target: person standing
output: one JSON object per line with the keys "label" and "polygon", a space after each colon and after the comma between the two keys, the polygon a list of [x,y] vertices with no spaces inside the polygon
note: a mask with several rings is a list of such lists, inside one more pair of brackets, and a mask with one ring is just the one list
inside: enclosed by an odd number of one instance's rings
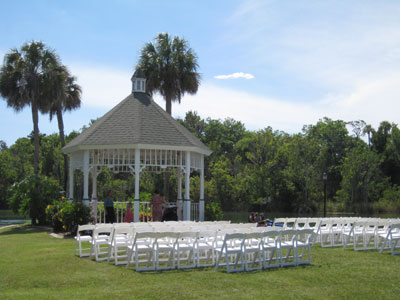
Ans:
{"label": "person standing", "polygon": [[158,190],[155,190],[155,193],[152,198],[150,203],[152,204],[152,220],[155,221],[162,221],[162,207],[165,202],[166,202],[161,195],[160,195]]}
{"label": "person standing", "polygon": [[129,202],[127,205],[125,217],[124,215],[124,223],[129,223],[133,222],[134,219],[132,209],[132,203]]}
{"label": "person standing", "polygon": [[104,199],[104,205],[106,216],[105,215],[106,221],[106,223],[114,223],[115,221],[114,202],[112,196],[112,191],[110,190],[108,190],[107,195]]}

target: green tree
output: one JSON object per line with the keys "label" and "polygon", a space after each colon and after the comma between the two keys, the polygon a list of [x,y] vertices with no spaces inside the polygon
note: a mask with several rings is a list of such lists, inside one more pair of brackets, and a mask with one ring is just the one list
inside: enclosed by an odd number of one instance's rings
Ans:
{"label": "green tree", "polygon": [[16,181],[20,181],[25,178],[33,174],[33,163],[34,147],[30,138],[19,138],[9,149],[11,155],[10,159],[11,169],[16,172]]}
{"label": "green tree", "polygon": [[350,151],[344,160],[342,171],[342,177],[341,188],[338,192],[338,197],[343,199],[345,201],[347,209],[351,211],[369,211],[371,203],[379,199],[383,191],[387,186],[387,181],[381,172],[379,167],[381,160],[379,156],[374,152],[369,150],[365,144],[360,142],[355,148]]}
{"label": "green tree", "polygon": [[49,100],[49,95],[46,95],[46,87],[48,80],[51,76],[52,68],[56,65],[58,58],[54,52],[46,47],[44,43],[33,41],[23,45],[20,50],[14,49],[5,55],[4,63],[0,70],[0,94],[7,100],[7,106],[12,108],[18,112],[27,106],[31,106],[33,124],[34,140],[34,174],[39,175],[39,111],[43,109],[47,104]]}
{"label": "green tree", "polygon": [[178,123],[179,122],[189,130],[189,131],[200,139],[204,139],[204,133],[206,125],[206,124],[205,120],[200,117],[197,113],[197,112],[190,111],[186,113],[185,118],[186,119],[178,119]]}
{"label": "green tree", "polygon": [[321,188],[320,184],[321,180],[318,165],[314,163],[315,157],[318,150],[318,146],[313,139],[308,139],[300,134],[298,134],[291,137],[288,142],[283,145],[280,149],[279,154],[284,157],[287,162],[285,167],[282,170],[282,180],[285,184],[285,188],[290,195],[290,199],[284,199],[290,201],[291,210],[300,213],[309,213],[317,210],[319,200],[321,200]]}
{"label": "green tree", "polygon": [[8,207],[7,198],[7,192],[11,185],[16,181],[17,177],[17,173],[13,165],[13,158],[10,150],[3,146],[0,150],[0,209],[4,209]]}
{"label": "green tree", "polygon": [[311,140],[318,145],[318,150],[315,156],[315,163],[320,173],[320,178],[322,178],[322,174],[326,172],[328,176],[327,187],[328,197],[333,199],[340,187],[342,179],[342,170],[343,161],[348,151],[352,149],[355,145],[356,139],[350,137],[346,126],[346,122],[339,120],[334,121],[333,119],[325,118],[319,121],[318,121],[316,125],[309,125],[304,127],[303,131],[307,138],[311,141]]}
{"label": "green tree", "polygon": [[11,188],[9,202],[10,206],[14,212],[19,212],[20,214],[31,218],[32,224],[36,224],[37,221],[41,225],[46,223],[46,215],[45,210],[47,206],[60,197],[60,188],[56,180],[40,175],[38,176],[32,175],[15,184]]}
{"label": "green tree", "polygon": [[172,101],[176,101],[180,102],[185,93],[194,94],[197,92],[200,81],[200,75],[197,71],[198,67],[197,57],[192,48],[190,48],[187,41],[176,36],[172,38],[168,33],[159,33],[153,42],[146,43],[142,50],[137,68],[141,69],[144,73],[147,79],[147,85],[146,90],[151,94],[157,91],[163,96],[166,103],[166,112],[171,115],[171,105]]}

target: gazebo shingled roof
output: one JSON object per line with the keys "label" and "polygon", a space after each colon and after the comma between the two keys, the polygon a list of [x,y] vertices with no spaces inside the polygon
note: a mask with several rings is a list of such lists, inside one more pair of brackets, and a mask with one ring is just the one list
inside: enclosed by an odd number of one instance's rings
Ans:
{"label": "gazebo shingled roof", "polygon": [[118,148],[135,147],[135,145],[156,145],[162,148],[185,150],[192,151],[207,155],[211,153],[210,149],[178,122],[167,113],[145,93],[139,92],[134,92],[127,97],[77,137],[67,144],[63,149],[63,153],[70,153],[78,150],[107,148],[107,146]]}

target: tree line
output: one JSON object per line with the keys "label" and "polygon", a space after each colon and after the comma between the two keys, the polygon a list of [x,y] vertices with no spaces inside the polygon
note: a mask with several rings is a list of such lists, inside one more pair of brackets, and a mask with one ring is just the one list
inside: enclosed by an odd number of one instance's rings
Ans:
{"label": "tree line", "polygon": [[[203,119],[195,112],[188,112],[184,119],[177,119],[214,152],[205,159],[205,202],[219,203],[224,211],[242,211],[257,210],[291,212],[302,214],[322,211],[324,186],[323,173],[327,174],[327,187],[328,211],[354,212],[361,213],[383,212],[400,213],[400,131],[396,124],[383,121],[376,130],[362,121],[347,122],[325,118],[312,125],[305,125],[300,133],[290,134],[267,127],[258,131],[247,130],[243,123],[229,118],[224,120],[212,119]],[[0,208],[7,208],[7,191],[15,183],[34,173],[34,137],[19,138],[11,147],[0,141]],[[39,138],[40,148],[40,166],[41,174],[56,179],[61,185],[65,181],[63,158],[61,151],[62,145],[58,134],[46,135],[40,134]],[[98,176],[100,200],[109,187],[115,191],[116,200],[125,201],[134,194],[134,178],[128,174],[115,174],[106,169]],[[156,188],[162,191],[165,184],[162,174],[143,174],[140,188],[143,193],[150,193]],[[199,197],[200,175],[193,171],[191,178],[191,198],[196,201]],[[169,177],[169,196],[171,201],[177,198],[176,177],[172,172]],[[82,199],[82,181],[79,171],[76,175],[75,199]],[[67,142],[80,133],[74,131],[66,136]]]}

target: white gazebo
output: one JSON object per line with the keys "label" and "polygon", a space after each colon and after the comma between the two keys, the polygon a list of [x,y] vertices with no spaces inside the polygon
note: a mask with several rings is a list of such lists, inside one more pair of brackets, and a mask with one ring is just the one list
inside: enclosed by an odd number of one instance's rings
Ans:
{"label": "white gazebo", "polygon": [[[97,209],[97,176],[103,167],[107,167],[116,172],[131,172],[135,177],[134,221],[139,222],[139,192],[140,174],[144,170],[159,172],[167,169],[176,171],[178,182],[177,204],[179,213],[183,205],[183,220],[190,220],[190,209],[191,205],[190,192],[190,172],[197,169],[200,173],[200,184],[199,217],[200,221],[204,221],[204,155],[212,154],[210,149],[162,109],[149,95],[145,93],[146,79],[142,71],[136,71],[132,78],[132,93],[87,129],[65,146],[62,151],[70,156],[69,175],[69,186],[68,197],[72,200],[74,192],[74,169],[80,169],[83,173],[83,201],[88,205],[91,200],[93,209]],[[93,184],[91,199],[89,198],[89,175],[91,171]],[[185,193],[182,204],[182,180],[185,176]],[[98,212],[93,212],[95,216]]]}

